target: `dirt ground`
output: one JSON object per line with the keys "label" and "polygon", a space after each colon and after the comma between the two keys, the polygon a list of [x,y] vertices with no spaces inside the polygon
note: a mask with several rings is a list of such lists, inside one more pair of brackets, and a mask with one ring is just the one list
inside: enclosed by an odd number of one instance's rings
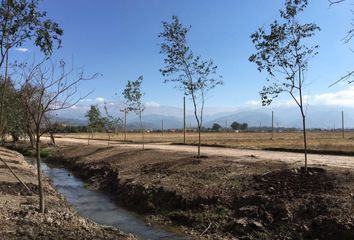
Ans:
{"label": "dirt ground", "polygon": [[[176,151],[163,149],[151,149],[143,150],[138,147],[89,145],[65,144],[61,141],[62,147],[50,158],[52,162],[59,161],[80,174],[92,187],[104,189],[114,195],[120,204],[147,215],[147,220],[152,223],[177,225],[194,239],[354,239],[354,173],[351,167],[347,168],[312,164],[307,174],[301,166],[301,159],[298,154],[295,162],[263,158],[256,154],[229,156],[213,154],[197,160],[191,152]],[[334,162],[338,156],[331,156]]]}
{"label": "dirt ground", "polygon": [[36,194],[38,191],[36,169],[25,161],[22,155],[6,149],[0,148],[0,156],[26,184],[30,189],[32,193],[29,193],[16,179],[2,162],[0,162],[0,238],[5,240],[10,239],[135,239],[134,237],[123,233],[118,230],[113,228],[100,226],[77,215],[75,211],[66,203],[63,196],[56,192],[52,187],[47,178],[44,178],[44,186],[46,198],[46,203],[48,208],[45,214],[41,214],[37,212],[38,198]]}

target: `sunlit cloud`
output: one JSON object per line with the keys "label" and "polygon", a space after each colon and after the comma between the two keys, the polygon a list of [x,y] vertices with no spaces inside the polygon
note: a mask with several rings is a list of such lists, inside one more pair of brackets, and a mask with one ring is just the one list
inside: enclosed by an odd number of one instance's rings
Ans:
{"label": "sunlit cloud", "polygon": [[15,51],[21,52],[25,53],[25,52],[29,51],[29,49],[22,47],[17,47],[16,49],[15,47]]}
{"label": "sunlit cloud", "polygon": [[100,102],[104,102],[105,100],[106,99],[102,97],[98,97],[97,96],[96,101]]}
{"label": "sunlit cloud", "polygon": [[158,107],[162,106],[158,103],[154,101],[147,101],[149,102],[145,102],[145,106],[150,107]]}
{"label": "sunlit cloud", "polygon": [[246,102],[246,105],[251,106],[260,106],[260,101],[250,100]]}
{"label": "sunlit cloud", "polygon": [[80,100],[80,102],[91,102],[93,100],[89,98],[85,99]]}
{"label": "sunlit cloud", "polygon": [[331,92],[320,94],[314,95],[312,98],[312,102],[317,105],[321,104],[322,105],[338,105],[343,106],[354,107],[354,86],[350,86],[346,89],[335,92]]}
{"label": "sunlit cloud", "polygon": [[[354,107],[354,86],[350,86],[345,89],[333,92],[328,92],[319,94],[311,95],[304,95],[303,98],[304,105],[316,105],[333,106]],[[286,100],[282,100],[274,99],[272,105],[276,107],[287,106],[285,107],[296,106],[295,100],[291,98]],[[246,102],[246,105],[250,106],[254,106],[259,105],[259,101],[251,100]],[[299,97],[295,98],[299,101]]]}

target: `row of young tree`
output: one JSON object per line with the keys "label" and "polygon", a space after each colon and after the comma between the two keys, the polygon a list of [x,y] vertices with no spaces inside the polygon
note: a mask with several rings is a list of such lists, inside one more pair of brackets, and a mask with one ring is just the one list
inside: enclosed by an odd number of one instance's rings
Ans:
{"label": "row of young tree", "polygon": [[[38,0],[2,0],[0,7],[0,68],[5,70],[0,80],[0,133],[3,138],[10,134],[15,142],[21,135],[26,135],[30,140],[31,144],[36,150],[38,182],[39,190],[39,211],[43,213],[45,208],[40,166],[40,141],[42,134],[52,127],[51,116],[55,111],[71,107],[87,95],[77,95],[77,88],[80,82],[95,78],[97,74],[87,76],[78,68],[68,68],[63,60],[56,64],[51,61],[51,56],[54,49],[61,47],[61,38],[63,31],[58,24],[47,18],[46,13],[39,10]],[[305,169],[307,169],[306,115],[304,109],[303,89],[306,75],[310,61],[318,52],[319,45],[310,45],[310,40],[320,29],[315,23],[300,23],[299,15],[307,8],[308,0],[286,0],[284,9],[280,10],[280,20],[274,22],[267,28],[260,28],[250,37],[257,51],[250,56],[249,60],[257,65],[258,70],[266,72],[269,85],[265,86],[260,93],[263,105],[270,105],[273,99],[283,93],[288,93],[298,106],[302,117],[305,163]],[[160,52],[164,57],[164,65],[160,71],[166,83],[170,82],[186,96],[190,97],[193,107],[199,135],[198,156],[200,158],[201,134],[206,96],[208,92],[223,83],[222,77],[217,74],[217,67],[212,60],[205,60],[190,49],[187,39],[191,26],[183,26],[177,16],[173,16],[171,22],[163,22],[163,29],[159,36],[161,40],[160,47]],[[126,87],[122,93],[126,102],[126,106],[122,111],[126,114],[132,111],[136,113],[140,119],[142,138],[144,144],[144,135],[142,114],[145,108],[142,102],[143,93],[141,89],[143,78],[142,76],[135,81],[128,81]],[[10,65],[11,52],[14,48],[19,47],[30,41],[43,52],[43,60],[30,63],[17,63],[13,61]],[[101,125],[111,131],[123,121],[111,116],[106,111],[106,116],[90,121],[90,128],[94,129]],[[123,120],[124,129],[127,121]],[[353,31],[347,35],[351,38]]]}
{"label": "row of young tree", "polygon": [[125,88],[122,93],[124,100],[124,108],[119,110],[125,114],[124,120],[121,118],[112,116],[109,112],[106,103],[104,105],[105,115],[107,116],[102,116],[98,105],[91,105],[90,110],[88,110],[85,116],[88,121],[88,125],[89,139],[93,137],[94,132],[101,131],[99,132],[105,131],[108,136],[108,144],[112,135],[118,134],[120,130],[124,129],[124,139],[126,139],[127,123],[127,119],[126,117],[129,112],[134,112],[138,116],[140,123],[140,129],[142,136],[142,143],[143,149],[145,148],[144,137],[144,131],[142,115],[145,108],[144,104],[142,102],[142,98],[144,94],[141,89],[142,82],[143,80],[143,76],[139,76],[138,80],[132,81],[128,81]]}
{"label": "row of young tree", "polygon": [[[264,106],[272,104],[273,99],[284,93],[289,94],[299,108],[302,120],[305,166],[305,171],[307,171],[307,151],[306,118],[304,95],[304,89],[307,70],[308,72],[310,60],[318,54],[319,45],[311,45],[311,39],[321,28],[314,23],[300,23],[300,14],[305,10],[308,5],[308,0],[286,0],[284,8],[280,10],[280,19],[273,22],[268,28],[261,27],[250,36],[256,50],[249,58],[249,61],[255,63],[259,71],[267,73],[267,83],[260,92],[261,99]],[[177,16],[172,16],[172,23],[163,22],[163,27],[164,31],[158,36],[164,40],[161,46],[161,53],[165,55],[165,67],[160,70],[162,74],[166,78],[165,82],[170,82],[175,83],[177,88],[181,89],[185,95],[190,96],[193,104],[195,117],[198,124],[199,135],[198,158],[200,155],[200,137],[203,120],[203,114],[206,92],[223,83],[220,77],[215,77],[217,66],[211,61],[202,61],[200,56],[195,56],[188,46],[186,37],[191,27],[184,27],[180,22]],[[348,34],[348,39],[352,38],[354,32],[352,29]],[[339,80],[346,79],[352,75],[349,74]],[[332,1],[331,4],[342,2],[343,1]]]}
{"label": "row of young tree", "polygon": [[[255,63],[259,71],[267,73],[267,83],[260,92],[263,106],[270,105],[274,99],[283,93],[288,93],[299,108],[302,119],[305,164],[305,168],[307,172],[307,151],[306,118],[304,95],[304,87],[310,60],[318,54],[319,45],[312,45],[310,40],[316,33],[320,31],[320,27],[313,23],[301,23],[299,17],[308,5],[308,0],[286,0],[284,8],[280,10],[280,19],[275,21],[267,28],[261,27],[250,37],[257,51],[249,57],[249,61]],[[190,48],[187,41],[187,36],[192,26],[183,26],[178,17],[173,15],[171,22],[163,22],[163,31],[158,35],[161,40],[160,47],[160,52],[164,57],[164,66],[159,70],[165,79],[165,83],[173,83],[176,88],[181,90],[185,96],[190,97],[192,103],[199,136],[198,157],[200,157],[201,133],[203,126],[203,114],[207,92],[224,83],[222,77],[217,74],[217,67],[212,60],[204,61],[201,56],[195,54]],[[134,104],[133,108],[129,106],[123,110],[125,114],[133,109],[139,116],[142,130],[142,137],[144,138],[142,115],[144,108],[141,102],[140,84],[133,87],[128,81],[129,92],[124,90],[123,94],[128,104]],[[351,39],[353,35],[352,29],[348,34],[347,39]],[[344,1],[330,1],[330,4],[339,3]],[[237,130],[242,127],[235,124],[234,126]],[[135,92],[140,91],[137,95],[128,95]],[[339,80],[347,79],[350,74]]]}

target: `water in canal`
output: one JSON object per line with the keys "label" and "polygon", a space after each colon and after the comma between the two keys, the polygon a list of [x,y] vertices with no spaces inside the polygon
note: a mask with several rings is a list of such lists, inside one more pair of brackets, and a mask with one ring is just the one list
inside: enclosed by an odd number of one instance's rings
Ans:
{"label": "water in canal", "polygon": [[[109,195],[97,190],[87,189],[83,181],[79,178],[73,175],[65,168],[42,162],[41,164],[43,173],[51,179],[55,188],[59,192],[65,196],[67,201],[75,208],[80,215],[100,224],[116,227],[125,232],[134,234],[138,239],[149,240],[162,240],[166,239],[173,240],[184,240],[188,238],[181,236],[162,228],[149,226],[144,222],[143,217],[133,212],[120,207],[119,207]],[[34,159],[27,159],[31,164],[35,164]]]}

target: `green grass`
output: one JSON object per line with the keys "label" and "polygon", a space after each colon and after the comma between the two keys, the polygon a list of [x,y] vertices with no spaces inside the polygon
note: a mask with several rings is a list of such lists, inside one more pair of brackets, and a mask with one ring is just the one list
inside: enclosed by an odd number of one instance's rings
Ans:
{"label": "green grass", "polygon": [[85,182],[83,186],[85,189],[89,189],[90,188],[90,184],[87,182]]}

